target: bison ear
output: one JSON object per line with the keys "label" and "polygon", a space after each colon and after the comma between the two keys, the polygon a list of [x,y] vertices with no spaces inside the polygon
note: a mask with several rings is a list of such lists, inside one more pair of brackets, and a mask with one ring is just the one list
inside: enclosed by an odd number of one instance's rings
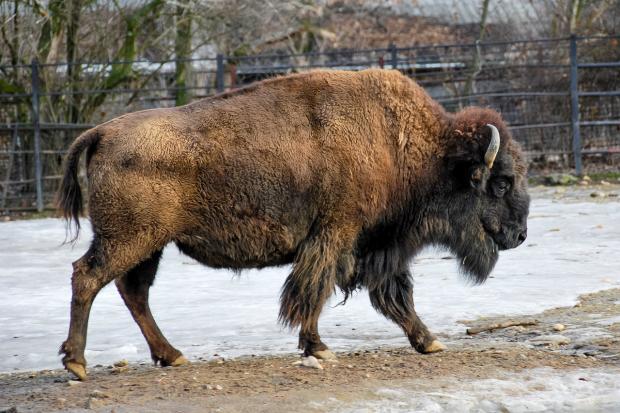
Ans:
{"label": "bison ear", "polygon": [[480,191],[484,190],[488,178],[490,174],[490,170],[484,156],[488,145],[485,139],[480,139],[481,135],[473,137],[473,133],[468,137],[463,137],[463,135],[455,136],[446,158],[447,162],[447,166],[455,182],[461,188],[470,187]]}
{"label": "bison ear", "polygon": [[484,191],[490,172],[484,163],[472,156],[465,156],[464,155],[451,157],[448,161],[448,169],[452,178],[457,186],[463,188],[469,187],[479,191]]}
{"label": "bison ear", "polygon": [[470,166],[469,181],[471,187],[477,190],[482,190],[486,187],[486,183],[488,176],[488,169],[479,164]]}

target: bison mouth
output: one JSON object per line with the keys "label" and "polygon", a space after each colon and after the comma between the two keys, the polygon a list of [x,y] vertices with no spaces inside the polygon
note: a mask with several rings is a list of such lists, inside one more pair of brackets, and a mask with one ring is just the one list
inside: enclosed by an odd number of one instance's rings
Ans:
{"label": "bison mouth", "polygon": [[502,226],[502,230],[494,232],[483,226],[488,238],[492,240],[495,248],[500,251],[511,249],[515,248],[522,244],[526,236],[526,232],[516,233],[518,232]]}
{"label": "bison mouth", "polygon": [[509,249],[505,244],[500,238],[497,233],[494,233],[485,228],[485,232],[489,241],[491,245],[491,250],[496,253],[499,251],[501,251]]}

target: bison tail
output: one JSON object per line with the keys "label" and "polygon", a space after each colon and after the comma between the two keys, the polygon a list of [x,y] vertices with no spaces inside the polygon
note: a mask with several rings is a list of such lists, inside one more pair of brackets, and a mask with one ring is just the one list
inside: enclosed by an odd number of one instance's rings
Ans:
{"label": "bison tail", "polygon": [[82,152],[86,149],[96,144],[99,140],[99,135],[96,129],[90,129],[79,136],[71,145],[65,158],[64,173],[60,188],[57,197],[57,208],[67,222],[67,231],[69,236],[71,233],[71,223],[75,223],[75,235],[68,241],[72,243],[77,240],[80,229],[79,217],[83,212],[83,206],[82,193],[80,188],[78,179],[79,159]]}

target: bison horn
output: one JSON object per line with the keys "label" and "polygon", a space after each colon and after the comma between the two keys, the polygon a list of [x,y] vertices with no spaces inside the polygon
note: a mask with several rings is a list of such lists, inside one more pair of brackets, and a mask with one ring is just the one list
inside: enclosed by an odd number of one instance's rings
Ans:
{"label": "bison horn", "polygon": [[500,135],[498,129],[494,125],[488,124],[486,125],[491,129],[492,133],[491,141],[490,142],[485,155],[485,162],[489,169],[491,169],[500,147]]}

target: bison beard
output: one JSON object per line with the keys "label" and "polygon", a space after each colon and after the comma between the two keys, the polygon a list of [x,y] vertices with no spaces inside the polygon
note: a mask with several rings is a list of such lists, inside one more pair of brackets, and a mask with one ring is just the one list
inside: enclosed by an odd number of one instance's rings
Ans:
{"label": "bison beard", "polygon": [[525,167],[519,150],[498,113],[487,109],[471,108],[449,115],[414,82],[395,71],[369,70],[360,72],[320,71],[273,79],[181,107],[143,111],[119,117],[82,134],[69,149],[58,205],[65,218],[78,224],[83,202],[77,176],[80,153],[87,151],[88,203],[94,238],[88,251],[73,265],[71,315],[68,338],[61,347],[65,367],[82,379],[86,378],[84,351],[89,313],[94,298],[103,286],[114,280],[123,299],[147,341],[154,361],[162,365],[182,365],[187,359],[163,337],[149,309],[148,294],[155,277],[162,249],[173,241],[182,252],[211,267],[237,270],[292,263],[292,270],[282,289],[279,319],[285,326],[300,328],[299,343],[305,353],[325,358],[333,356],[320,338],[317,325],[322,307],[337,287],[347,296],[357,289],[367,288],[373,307],[402,327],[414,349],[426,353],[444,349],[415,313],[409,261],[426,245],[442,245],[457,254],[463,272],[477,282],[484,281],[497,261],[499,249],[515,247],[525,239],[529,199],[526,190]]}

